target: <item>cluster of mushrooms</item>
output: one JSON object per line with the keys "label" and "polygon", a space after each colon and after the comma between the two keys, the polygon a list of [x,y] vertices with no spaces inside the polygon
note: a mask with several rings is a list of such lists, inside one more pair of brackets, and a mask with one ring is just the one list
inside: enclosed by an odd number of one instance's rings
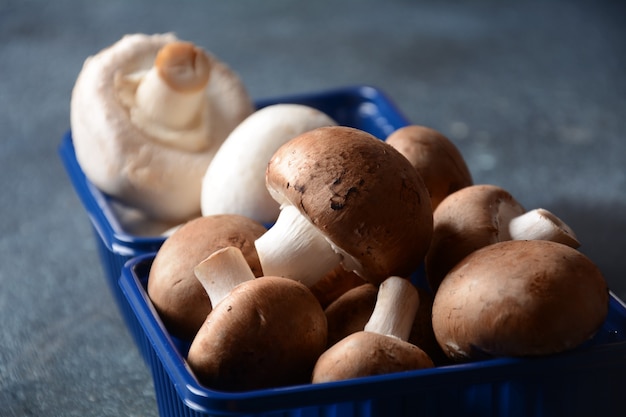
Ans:
{"label": "cluster of mushrooms", "polygon": [[[78,161],[89,180],[114,199],[116,214],[126,229],[139,233],[159,231],[167,236],[151,267],[146,292],[170,335],[188,343],[187,362],[200,382],[213,389],[239,391],[332,381],[426,368],[493,357],[547,355],[576,348],[596,334],[608,314],[609,292],[598,266],[577,250],[579,243],[572,229],[546,209],[526,210],[508,191],[491,184],[475,185],[463,157],[451,141],[433,129],[415,125],[401,128],[383,140],[361,130],[340,125],[319,110],[303,105],[275,104],[256,111],[241,81],[226,65],[204,50],[171,34],[153,35],[131,34],[86,60],[72,93],[71,112],[72,133]],[[428,283],[420,287],[409,277],[423,265]]]}

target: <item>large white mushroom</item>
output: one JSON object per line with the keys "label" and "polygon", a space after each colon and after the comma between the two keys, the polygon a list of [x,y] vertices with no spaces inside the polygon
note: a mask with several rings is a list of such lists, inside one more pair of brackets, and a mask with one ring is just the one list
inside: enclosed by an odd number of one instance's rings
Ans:
{"label": "large white mushroom", "polygon": [[97,187],[129,207],[136,208],[155,221],[182,222],[200,214],[200,196],[202,176],[218,148],[235,126],[252,113],[254,108],[242,82],[226,65],[209,53],[189,42],[181,42],[173,33],[152,35],[138,34],[127,35],[111,46],[86,59],[72,91],[71,104],[71,127],[77,160],[88,179]]}
{"label": "large white mushroom", "polygon": [[265,185],[265,173],[267,165],[275,151],[286,142],[302,133],[320,127],[338,124],[326,114],[314,108],[305,105],[283,103],[268,106],[255,112],[238,125],[226,139],[214,157],[203,178],[201,200],[202,215],[226,214],[239,214],[266,224],[275,222],[281,207],[271,196]]}

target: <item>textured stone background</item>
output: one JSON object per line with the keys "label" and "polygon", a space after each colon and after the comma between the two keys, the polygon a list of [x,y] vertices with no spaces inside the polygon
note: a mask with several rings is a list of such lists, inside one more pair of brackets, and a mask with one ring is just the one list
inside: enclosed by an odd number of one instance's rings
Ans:
{"label": "textured stone background", "polygon": [[128,33],[173,31],[215,53],[240,74],[254,99],[359,84],[373,84],[387,93],[411,121],[438,129],[455,142],[465,156],[476,182],[501,184],[528,208],[543,206],[558,214],[578,232],[584,251],[602,268],[613,291],[626,299],[626,80],[626,33],[623,22],[625,8],[620,1],[503,2],[499,1],[310,1],[184,1],[58,0],[54,1],[0,0],[0,167],[1,210],[0,225],[0,414],[6,416],[153,416],[157,414],[151,376],[139,356],[106,287],[88,219],[56,154],[60,139],[69,126],[69,96],[84,59]]}

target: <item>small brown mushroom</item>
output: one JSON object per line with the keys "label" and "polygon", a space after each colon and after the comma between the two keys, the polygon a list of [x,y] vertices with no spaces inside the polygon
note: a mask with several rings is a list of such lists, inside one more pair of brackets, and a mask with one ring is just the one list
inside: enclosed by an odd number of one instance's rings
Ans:
{"label": "small brown mushroom", "polygon": [[420,301],[418,309],[415,316],[408,340],[408,342],[417,346],[425,352],[432,360],[436,366],[444,365],[450,362],[438,343],[433,330],[432,321],[432,309],[434,298],[430,291],[417,287]]}
{"label": "small brown mushroom", "polygon": [[231,130],[253,111],[254,107],[241,81],[226,65],[210,54],[188,42],[181,42],[174,34],[159,34],[155,35],[133,34],[124,37],[112,45],[86,59],[73,88],[71,100],[71,129],[77,160],[88,179],[98,188],[129,206],[140,209],[150,219],[162,222],[182,223],[200,214],[200,199],[202,178],[212,157]]}
{"label": "small brown mushroom", "polygon": [[[374,310],[377,298],[378,288],[371,284],[364,284],[347,291],[325,308],[328,324],[328,343],[329,347],[351,334],[364,330]],[[433,297],[429,291],[416,287],[419,297],[419,303],[408,339],[408,342],[421,348],[437,365],[449,362],[436,340],[432,326],[432,313]]]}
{"label": "small brown mushroom", "polygon": [[429,356],[418,347],[407,342],[415,314],[418,308],[419,298],[417,290],[408,280],[398,277],[389,277],[380,286],[375,308],[363,331],[352,333],[325,351],[318,360],[313,371],[312,383],[328,382],[433,367],[433,363]]}
{"label": "small brown mushroom", "polygon": [[159,316],[170,333],[174,336],[191,341],[211,310],[211,304],[206,292],[194,274],[195,266],[215,251],[230,246],[236,246],[242,251],[255,276],[262,276],[260,264],[254,246],[254,240],[263,234],[267,229],[259,223],[246,217],[237,215],[216,215],[196,218],[184,224],[165,240],[155,257],[149,275],[147,292]]}
{"label": "small brown mushroom", "polygon": [[394,147],[408,159],[417,170],[422,177],[426,186],[429,191],[433,210],[437,207],[442,200],[450,194],[460,189],[473,184],[472,176],[461,153],[454,143],[442,134],[434,129],[417,125],[411,125],[395,130],[385,141]]}
{"label": "small brown mushroom", "polygon": [[419,175],[406,158],[391,146],[362,130],[341,126],[318,128],[302,134],[280,147],[270,161],[267,168],[266,181],[269,192],[282,208],[277,221],[255,244],[265,274],[290,277],[301,281],[310,287],[330,271],[341,264],[346,270],[353,271],[367,281],[377,284],[390,275],[407,276],[421,263],[430,242],[432,231],[432,210],[427,190]]}
{"label": "small brown mushroom", "polygon": [[328,324],[328,347],[330,347],[349,335],[356,332],[363,331],[373,312],[376,302],[378,291],[377,287],[370,283],[366,283],[347,291],[326,307],[325,312]]}
{"label": "small brown mushroom", "polygon": [[326,347],[327,327],[326,318],[321,307],[309,289],[299,282],[284,278],[264,276],[255,279],[240,251],[235,248],[225,248],[214,253],[196,267],[196,275],[207,291],[214,307],[191,344],[187,359],[189,365],[200,382],[211,389],[234,391],[243,391],[284,386],[308,382],[315,362]]}
{"label": "small brown mushroom", "polygon": [[466,187],[455,192],[442,201],[433,214],[434,228],[432,241],[425,260],[426,274],[431,289],[435,292],[444,276],[462,259],[475,250],[499,241],[537,239],[561,242],[577,248],[579,244],[573,231],[559,218],[545,209],[526,210],[509,192],[499,186],[488,184],[481,184]]}
{"label": "small brown mushroom", "polygon": [[607,317],[609,297],[607,284],[597,266],[587,257],[575,249],[560,243],[538,240],[499,242],[475,251],[462,260],[443,280],[435,297],[433,307],[433,328],[439,344],[451,359],[462,361],[498,356],[524,356],[552,354],[575,348],[595,334]]}

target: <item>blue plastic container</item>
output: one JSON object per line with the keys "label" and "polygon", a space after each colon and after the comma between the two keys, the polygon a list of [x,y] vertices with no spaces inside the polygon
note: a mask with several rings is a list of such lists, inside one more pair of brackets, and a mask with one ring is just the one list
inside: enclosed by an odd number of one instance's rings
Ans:
{"label": "blue plastic container", "polygon": [[[164,240],[162,236],[142,237],[125,232],[113,215],[111,207],[111,198],[100,191],[86,178],[77,161],[70,131],[63,138],[59,148],[59,154],[76,192],[85,209],[92,224],[99,254],[107,281],[122,315],[135,339],[138,331],[135,317],[129,309],[127,301],[120,292],[117,282],[124,263],[135,256],[158,251]],[[384,93],[372,86],[355,86],[308,94],[294,95],[256,101],[258,109],[275,103],[296,103],[311,106],[324,112],[340,124],[357,128],[368,132],[382,140],[395,130],[410,123],[406,119]]]}
{"label": "blue plastic container", "polygon": [[401,417],[406,416],[521,417],[624,416],[626,411],[622,395],[626,392],[626,306],[612,294],[607,319],[595,337],[583,346],[571,352],[533,359],[501,358],[465,364],[322,384],[312,384],[237,393],[218,392],[200,385],[185,362],[187,346],[168,334],[152,305],[145,290],[153,255],[148,254],[128,261],[118,283],[140,327],[147,360],[153,376],[159,411],[162,417],[195,416],[332,417]]}

